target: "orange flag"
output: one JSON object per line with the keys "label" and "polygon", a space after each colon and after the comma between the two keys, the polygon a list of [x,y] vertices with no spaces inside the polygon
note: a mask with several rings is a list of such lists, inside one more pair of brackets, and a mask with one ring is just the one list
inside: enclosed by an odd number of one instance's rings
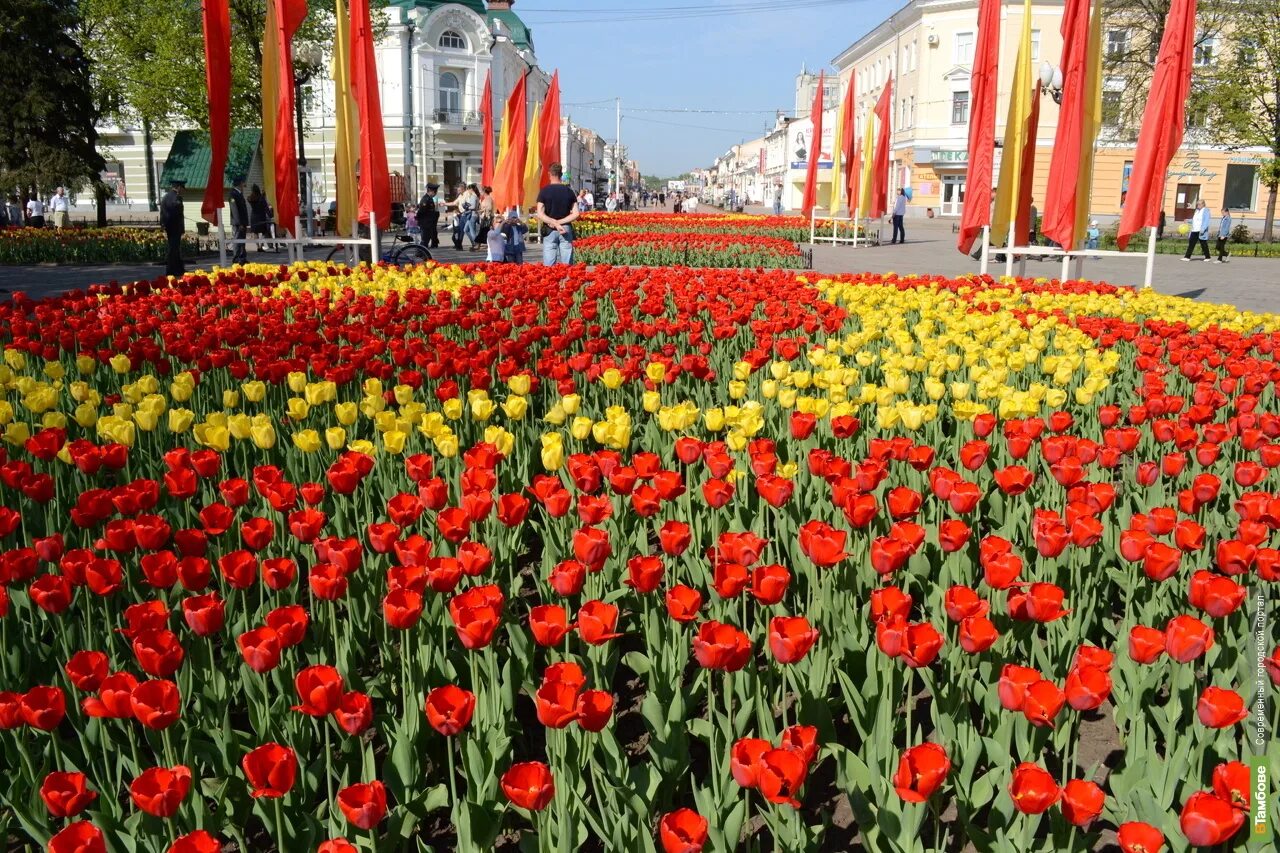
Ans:
{"label": "orange flag", "polygon": [[540,188],[550,183],[549,167],[552,163],[561,163],[560,127],[561,123],[560,110],[560,89],[557,69],[553,76],[540,115],[540,157],[541,165]]}
{"label": "orange flag", "polygon": [[270,0],[275,6],[275,32],[271,35],[275,41],[277,64],[275,75],[277,90],[273,160],[275,175],[275,226],[292,234],[299,212],[299,199],[298,168],[294,119],[295,105],[293,80],[292,39],[303,20],[307,11],[306,0]]}
{"label": "orange flag", "polygon": [[350,9],[351,31],[351,82],[360,119],[359,221],[367,223],[372,212],[379,227],[386,227],[390,220],[390,192],[387,153],[380,101],[375,52],[375,38],[372,32],[369,0],[351,0]]}
{"label": "orange flag", "polygon": [[482,161],[481,182],[482,186],[491,186],[494,179],[494,141],[493,118],[493,102],[490,69],[487,73],[481,101],[482,131]]}
{"label": "orange flag", "polygon": [[526,79],[523,74],[512,89],[505,108],[502,131],[503,142],[500,152],[493,185],[494,191],[495,210],[502,211],[522,203],[524,170],[527,151]]}
{"label": "orange flag", "polygon": [[891,117],[893,80],[890,76],[874,109],[879,122],[872,166],[872,188],[870,217],[875,218],[883,216],[886,211],[889,177],[890,117]]}
{"label": "orange flag", "polygon": [[812,127],[807,168],[801,210],[803,216],[807,218],[811,216],[817,202],[817,186],[818,166],[821,155],[823,124],[824,92],[825,72],[821,72],[811,110],[811,123]]}
{"label": "orange flag", "polygon": [[1086,103],[1085,97],[1090,15],[1089,0],[1066,0],[1061,26],[1064,43],[1062,57],[1063,85],[1054,145],[1048,173],[1042,234],[1069,251],[1075,248],[1078,177],[1082,159]]}

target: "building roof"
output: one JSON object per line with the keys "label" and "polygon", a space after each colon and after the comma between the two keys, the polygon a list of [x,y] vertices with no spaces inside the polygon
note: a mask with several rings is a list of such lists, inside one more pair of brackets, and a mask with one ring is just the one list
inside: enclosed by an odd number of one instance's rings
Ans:
{"label": "building roof", "polygon": [[495,21],[500,22],[503,33],[509,36],[518,48],[534,49],[531,31],[514,10],[507,9],[489,10],[484,0],[392,0],[390,5],[404,9],[418,9],[430,12],[439,7],[447,5],[456,5],[461,6],[481,16],[492,29]]}
{"label": "building roof", "polygon": [[[181,130],[176,133],[161,174],[161,184],[165,185],[174,180],[183,180],[190,189],[203,188],[207,185],[212,159],[208,136],[204,131],[192,130]],[[232,179],[237,176],[247,176],[259,149],[262,135],[259,128],[234,129],[231,134],[228,155],[223,177],[223,187],[230,186]]]}

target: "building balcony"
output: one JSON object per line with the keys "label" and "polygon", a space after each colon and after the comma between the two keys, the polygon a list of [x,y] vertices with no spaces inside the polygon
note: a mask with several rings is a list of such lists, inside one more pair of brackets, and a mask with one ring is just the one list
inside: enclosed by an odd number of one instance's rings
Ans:
{"label": "building balcony", "polygon": [[468,110],[434,109],[429,111],[428,116],[429,121],[441,125],[441,129],[464,129],[479,128],[483,122],[480,112]]}

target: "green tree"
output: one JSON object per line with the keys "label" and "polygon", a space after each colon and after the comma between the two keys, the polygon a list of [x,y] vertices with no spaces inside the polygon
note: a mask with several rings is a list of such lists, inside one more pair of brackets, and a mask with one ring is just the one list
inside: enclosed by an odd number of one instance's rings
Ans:
{"label": "green tree", "polygon": [[0,88],[0,186],[7,192],[50,194],[57,184],[79,191],[86,183],[97,182],[105,163],[97,151],[95,124],[98,116],[90,90],[90,64],[75,35],[80,25],[76,0],[6,0],[0,6],[0,54],[10,69],[21,69],[20,80],[12,74]]}
{"label": "green tree", "polygon": [[1280,186],[1280,4],[1273,0],[1241,0],[1237,4],[1240,21],[1249,24],[1225,32],[1214,60],[1213,72],[1203,89],[1209,107],[1209,122],[1218,141],[1232,148],[1264,148],[1270,155],[1260,164],[1259,181],[1269,190],[1262,239],[1269,242],[1274,238],[1273,225],[1277,211],[1277,197]]}

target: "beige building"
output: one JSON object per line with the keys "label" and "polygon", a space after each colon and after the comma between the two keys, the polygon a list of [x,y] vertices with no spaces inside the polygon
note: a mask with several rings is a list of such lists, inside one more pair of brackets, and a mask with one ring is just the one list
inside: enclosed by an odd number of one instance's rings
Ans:
{"label": "beige building", "polygon": [[[911,187],[910,216],[959,217],[963,204],[968,163],[967,147],[970,111],[970,76],[977,37],[977,0],[911,0],[836,57],[841,96],[854,78],[858,133],[889,78],[893,78],[891,193],[899,187]],[[1259,164],[1269,157],[1265,149],[1231,151],[1207,143],[1212,128],[1190,128],[1171,165],[1166,187],[1166,211],[1171,221],[1188,219],[1197,199],[1204,199],[1215,211],[1225,203],[1232,208],[1237,220],[1258,228],[1265,213],[1266,191],[1258,183]],[[1104,127],[1098,143],[1091,201],[1091,214],[1109,220],[1119,216],[1135,151],[1133,129],[1123,132],[1115,124],[1114,100],[1119,98],[1118,81],[1106,80],[1103,95]],[[1023,3],[1007,0],[1002,4],[996,139],[1002,140],[1023,18]],[[1060,63],[1062,0],[1035,0],[1031,13],[1033,67],[1038,75],[1042,63]],[[1041,98],[1033,199],[1042,208],[1059,107],[1047,91]],[[1131,38],[1125,27],[1104,20],[1104,50],[1117,50]],[[1206,65],[1217,60],[1212,49],[1197,49],[1196,65]],[[996,174],[1002,151],[996,148]],[[836,120],[833,110],[824,121]]]}

